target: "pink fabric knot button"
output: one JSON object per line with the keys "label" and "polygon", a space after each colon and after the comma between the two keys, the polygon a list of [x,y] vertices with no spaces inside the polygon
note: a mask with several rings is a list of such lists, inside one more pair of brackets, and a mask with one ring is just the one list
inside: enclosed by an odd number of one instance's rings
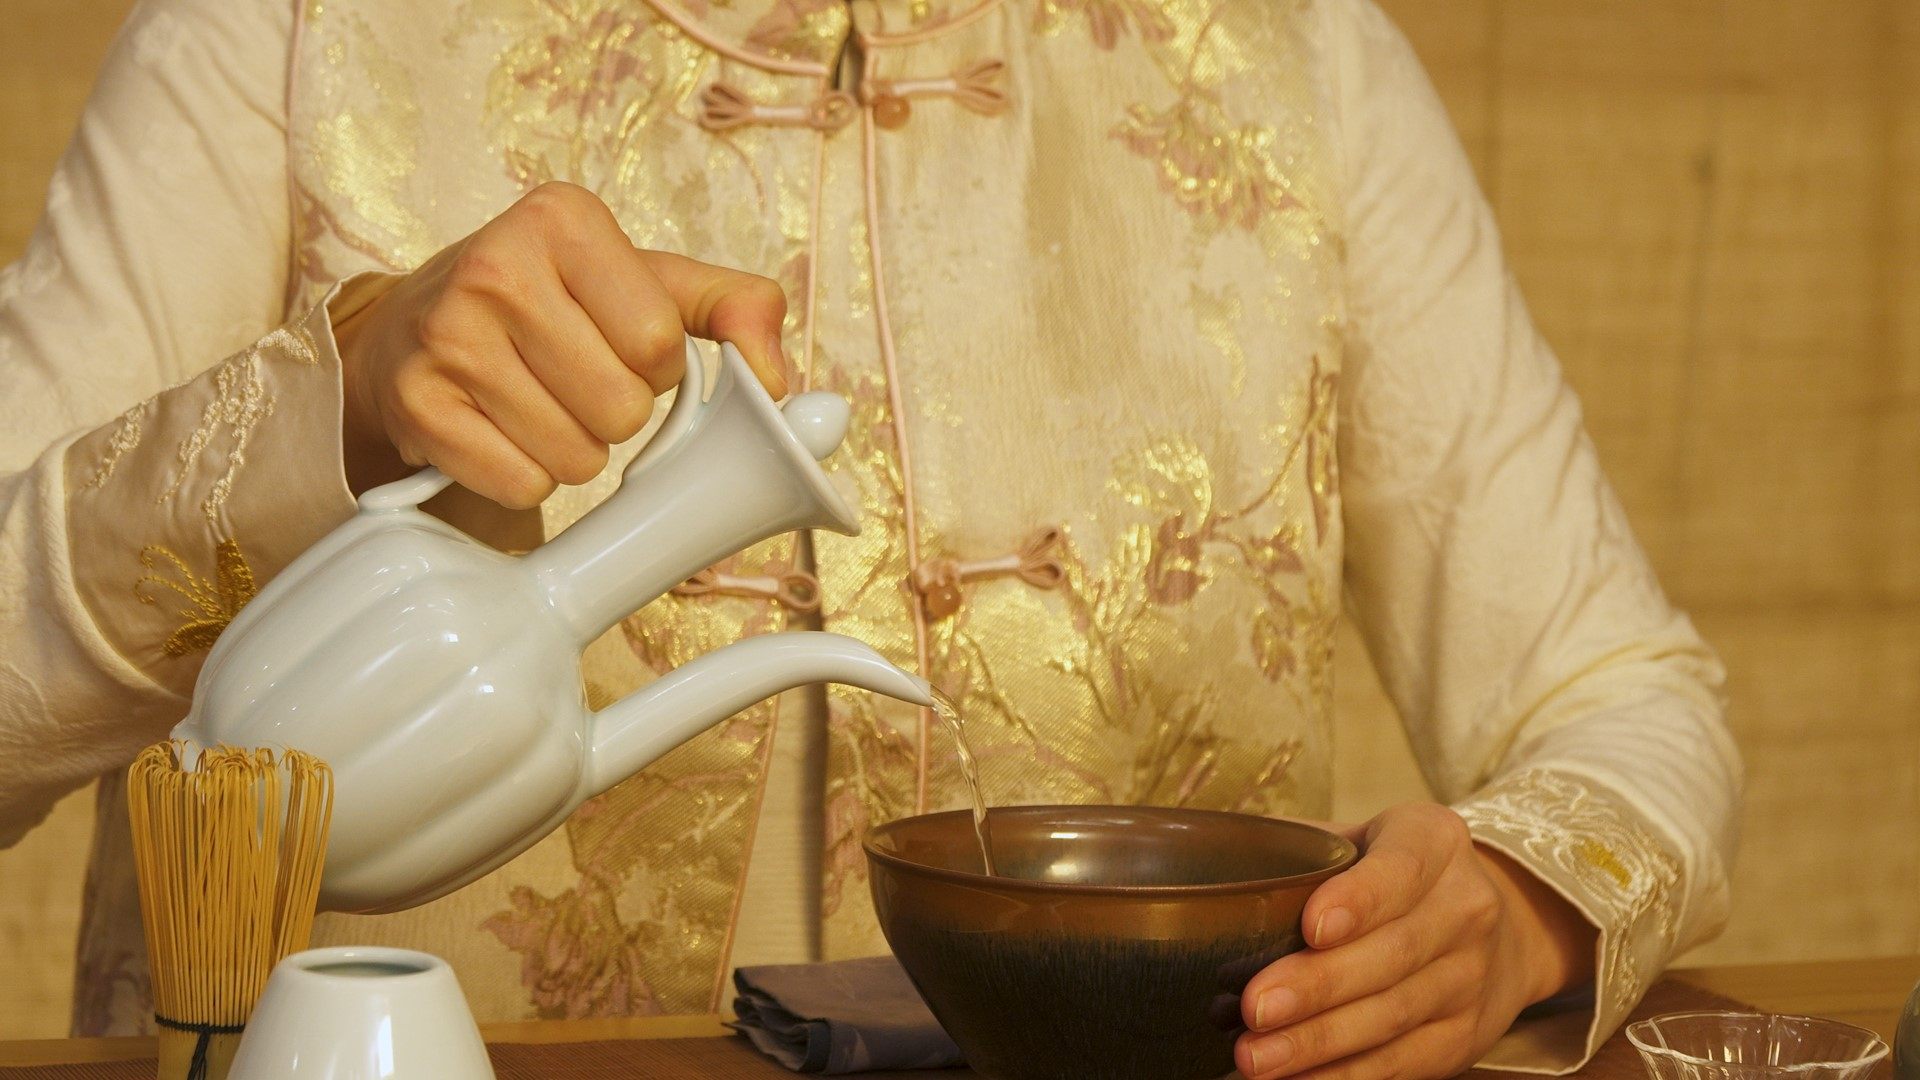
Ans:
{"label": "pink fabric knot button", "polygon": [[961,586],[969,581],[1013,576],[1036,588],[1050,590],[1060,587],[1066,576],[1064,565],[1055,552],[1064,541],[1064,532],[1059,526],[1045,526],[1035,531],[1014,552],[998,557],[975,560],[940,558],[925,560],[911,573],[910,580],[928,618],[937,620],[949,617],[959,610],[965,600]]}
{"label": "pink fabric knot button", "polygon": [[968,110],[984,116],[1000,115],[1010,107],[1010,98],[999,85],[1006,71],[1006,63],[994,57],[964,64],[947,75],[933,78],[867,79],[861,83],[860,98],[873,112],[874,124],[889,130],[903,126],[911,116],[910,97],[947,96]]}
{"label": "pink fabric knot button", "polygon": [[836,130],[846,125],[858,111],[858,105],[851,95],[843,91],[826,91],[807,103],[773,104],[758,102],[730,83],[720,81],[709,85],[701,92],[699,120],[702,127],[712,131],[723,131],[747,125],[806,127],[826,131]]}
{"label": "pink fabric knot button", "polygon": [[708,595],[722,595],[769,599],[777,602],[795,613],[811,613],[820,609],[820,590],[817,577],[804,571],[787,570],[761,575],[736,575],[709,568],[697,573],[670,591],[676,596],[693,597]]}

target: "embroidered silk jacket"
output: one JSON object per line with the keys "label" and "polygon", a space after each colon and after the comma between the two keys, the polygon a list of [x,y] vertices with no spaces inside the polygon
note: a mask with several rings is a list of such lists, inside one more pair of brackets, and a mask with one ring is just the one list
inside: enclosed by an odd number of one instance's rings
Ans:
{"label": "embroidered silk jacket", "polygon": [[[1489,212],[1412,51],[1366,0],[149,0],[122,32],[26,254],[0,278],[0,840],[22,836],[60,795],[104,773],[75,1015],[80,1032],[136,1029],[149,1019],[118,769],[181,716],[205,650],[261,583],[352,510],[340,465],[335,318],[546,179],[568,179],[600,194],[638,244],[774,275],[792,298],[784,344],[802,383],[851,398],[857,421],[833,468],[865,516],[862,536],[782,537],[726,562],[597,641],[585,665],[596,704],[737,636],[815,622],[869,641],[961,700],[992,802],[1132,801],[1321,816],[1330,809],[1331,655],[1342,603],[1355,617],[1433,786],[1487,843],[1526,864],[1600,928],[1592,1003],[1518,1025],[1491,1060],[1536,1071],[1572,1067],[1620,1020],[1669,957],[1722,922],[1740,765],[1719,711],[1717,661],[1660,592],[1599,470],[1573,398],[1510,283]],[[729,959],[836,957],[878,952],[858,842],[868,824],[959,801],[954,753],[917,710],[838,689],[750,709],[588,806],[533,852],[454,896],[397,916],[322,918],[320,942],[400,942],[447,956],[485,1019],[718,1009]],[[562,528],[611,487],[628,445],[602,480],[549,501],[546,530]]]}

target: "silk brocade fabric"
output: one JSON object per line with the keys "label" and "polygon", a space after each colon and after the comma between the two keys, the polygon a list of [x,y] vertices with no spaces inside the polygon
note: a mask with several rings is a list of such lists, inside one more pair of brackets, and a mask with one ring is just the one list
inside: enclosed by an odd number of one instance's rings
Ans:
{"label": "silk brocade fabric", "polygon": [[[1580,429],[1578,408],[1510,283],[1484,201],[1406,42],[1363,0],[469,0],[412,4],[319,0],[264,13],[172,0],[142,6],[123,33],[28,256],[0,276],[0,341],[11,415],[30,391],[61,404],[6,436],[8,593],[41,599],[47,644],[0,668],[0,747],[89,746],[59,766],[8,765],[0,837],[25,831],[55,796],[165,733],[224,621],[299,550],[352,511],[339,471],[337,318],[540,183],[560,179],[597,192],[635,243],[774,276],[791,300],[782,343],[801,385],[845,395],[855,419],[829,470],[861,514],[862,534],[776,538],[720,563],[712,582],[651,604],[589,647],[583,673],[595,708],[738,637],[817,624],[864,640],[961,703],[990,803],[1139,802],[1322,817],[1331,806],[1332,648],[1343,606],[1357,618],[1436,792],[1456,803],[1479,837],[1539,874],[1601,929],[1593,1006],[1518,1026],[1491,1061],[1536,1072],[1571,1068],[1628,1011],[1668,958],[1722,921],[1738,765],[1719,713],[1717,662],[1654,583]],[[879,953],[858,840],[873,823],[965,803],[954,750],[921,709],[839,687],[762,704],[717,726],[598,799],[514,863],[448,898],[395,916],[323,916],[315,942],[398,943],[448,957],[482,1020],[720,1009],[750,875],[807,891],[802,939],[820,959]],[[81,1032],[130,1031],[149,1024],[119,784],[104,782],[75,1016]],[[543,508],[550,535],[604,498],[643,437],[617,450],[608,473]],[[769,782],[777,743],[817,741],[816,788]],[[172,146],[181,188],[125,198],[150,145]],[[110,256],[113,216],[171,280],[148,289]],[[811,866],[771,848],[758,823],[799,815]],[[60,314],[101,299],[125,317],[86,337],[61,329]]]}

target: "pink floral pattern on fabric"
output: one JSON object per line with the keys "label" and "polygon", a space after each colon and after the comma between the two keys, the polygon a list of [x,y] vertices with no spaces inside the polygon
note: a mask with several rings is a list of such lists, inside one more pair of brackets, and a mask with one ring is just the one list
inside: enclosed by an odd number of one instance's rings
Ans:
{"label": "pink floral pattern on fabric", "polygon": [[523,885],[512,889],[512,911],[494,915],[481,925],[522,956],[522,980],[540,1019],[560,1019],[658,1014],[662,1011],[645,976],[647,928],[625,926],[615,907],[613,891],[606,882],[585,874],[578,885],[548,898]]}
{"label": "pink floral pattern on fabric", "polygon": [[1112,51],[1122,38],[1131,33],[1148,42],[1162,42],[1174,37],[1175,26],[1162,4],[1147,0],[1041,0],[1036,6],[1035,24],[1043,30],[1051,28],[1067,16],[1077,15],[1085,19],[1089,36],[1100,49]]}

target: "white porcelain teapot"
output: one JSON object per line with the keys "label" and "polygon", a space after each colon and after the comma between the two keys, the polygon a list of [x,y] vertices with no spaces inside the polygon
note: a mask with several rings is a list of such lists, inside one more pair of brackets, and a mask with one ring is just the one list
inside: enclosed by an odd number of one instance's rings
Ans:
{"label": "white porcelain teapot", "polygon": [[930,706],[928,685],[853,639],[817,631],[754,636],[689,662],[596,714],[586,707],[579,669],[581,650],[619,620],[708,565],[774,534],[818,526],[856,534],[857,519],[818,465],[843,439],[850,409],[832,393],[805,393],[776,408],[732,346],[725,346],[710,393],[701,357],[689,340],[686,377],[659,432],[626,469],[617,491],[557,537],[521,558],[499,553],[417,508],[451,482],[433,468],[362,495],[358,513],[297,558],[246,606],[216,643],[198,680],[190,713],[173,734],[192,743],[297,748],[319,756],[335,770],[335,804],[320,899],[322,910],[370,913],[405,909],[444,895],[504,864],[558,827],[575,808],[708,727],[769,696],[808,682],[840,682]]}

